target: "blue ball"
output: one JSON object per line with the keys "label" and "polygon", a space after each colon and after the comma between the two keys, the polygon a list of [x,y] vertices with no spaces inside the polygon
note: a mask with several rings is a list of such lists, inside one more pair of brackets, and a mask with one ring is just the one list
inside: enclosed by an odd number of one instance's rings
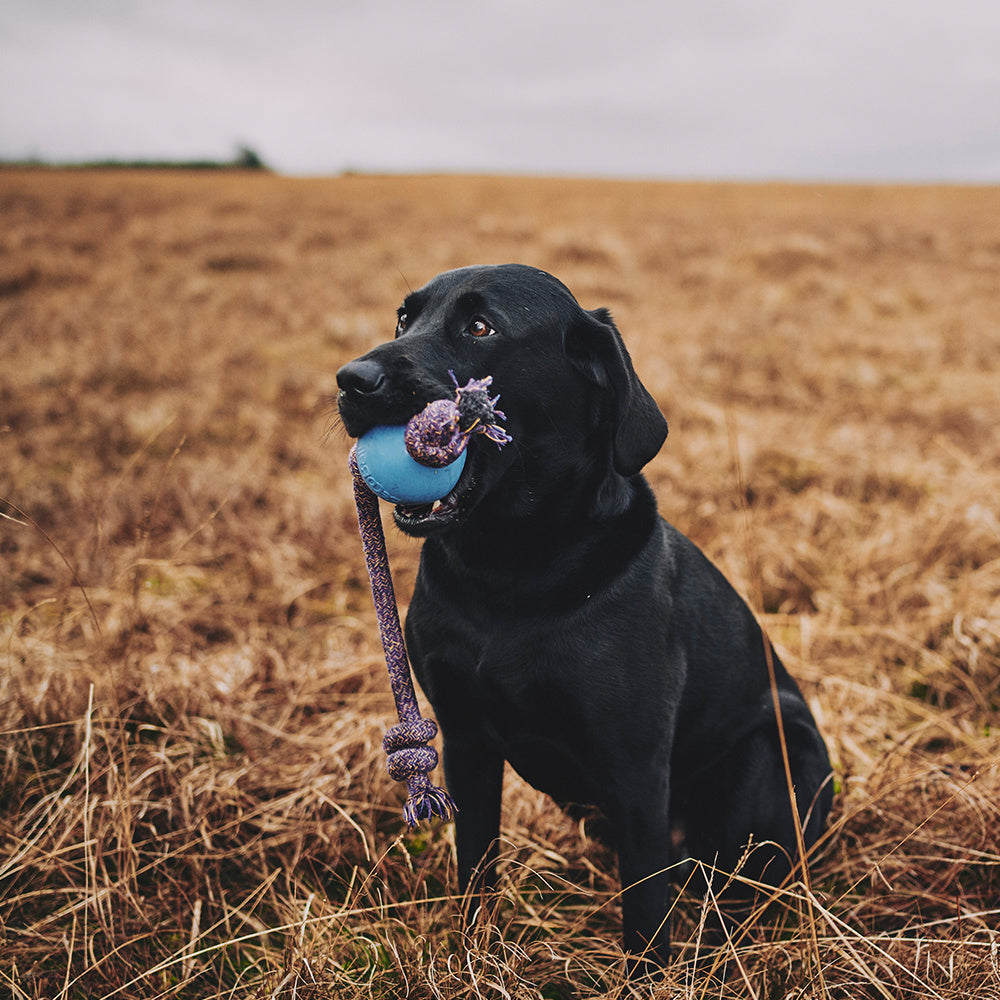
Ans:
{"label": "blue ball", "polygon": [[358,469],[370,489],[378,496],[392,503],[426,504],[445,497],[457,483],[465,464],[466,453],[463,449],[455,461],[441,468],[433,468],[420,464],[409,455],[404,442],[405,426],[378,426],[359,438],[356,447]]}

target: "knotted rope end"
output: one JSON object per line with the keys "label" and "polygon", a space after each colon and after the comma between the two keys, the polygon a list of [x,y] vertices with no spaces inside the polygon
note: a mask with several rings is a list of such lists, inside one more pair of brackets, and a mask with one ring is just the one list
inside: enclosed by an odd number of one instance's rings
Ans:
{"label": "knotted rope end", "polygon": [[506,414],[497,408],[499,394],[491,399],[487,391],[492,382],[492,375],[481,379],[470,379],[466,386],[461,386],[453,371],[448,370],[456,391],[455,404],[459,412],[460,432],[467,437],[473,432],[481,433],[501,447],[513,440],[498,421],[506,420]]}
{"label": "knotted rope end", "polygon": [[432,719],[418,718],[399,723],[390,728],[383,739],[383,748],[387,754],[387,770],[393,779],[407,782],[408,797],[403,809],[405,822],[412,829],[435,816],[448,819],[456,812],[455,804],[445,790],[432,784],[427,776],[438,764],[437,750],[426,744],[437,734],[437,725]]}

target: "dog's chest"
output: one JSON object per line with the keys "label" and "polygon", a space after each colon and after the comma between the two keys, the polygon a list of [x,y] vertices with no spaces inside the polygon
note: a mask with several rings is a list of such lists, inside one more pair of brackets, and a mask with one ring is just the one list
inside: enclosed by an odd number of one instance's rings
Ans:
{"label": "dog's chest", "polygon": [[523,593],[485,597],[483,588],[458,587],[450,575],[429,573],[423,564],[407,617],[407,635],[415,672],[436,714],[447,744],[449,732],[481,734],[529,783],[559,800],[602,805],[613,783],[615,761],[642,761],[649,757],[648,737],[659,730],[664,696],[659,684],[639,683],[655,656],[649,636],[659,633],[655,622],[637,609],[643,602],[622,599],[610,606],[605,596],[565,612],[541,604],[526,606]]}
{"label": "dog's chest", "polygon": [[592,802],[596,794],[592,784],[594,766],[584,734],[586,729],[576,698],[552,676],[525,670],[513,678],[504,668],[493,671],[487,658],[482,665],[480,675],[482,715],[485,731],[517,773],[534,787],[561,801]]}
{"label": "dog's chest", "polygon": [[563,802],[589,803],[598,800],[597,761],[593,740],[587,736],[593,725],[581,663],[558,637],[529,636],[519,629],[496,629],[481,635],[467,650],[469,673],[464,696],[470,720],[478,719],[484,733],[516,771],[534,787]]}

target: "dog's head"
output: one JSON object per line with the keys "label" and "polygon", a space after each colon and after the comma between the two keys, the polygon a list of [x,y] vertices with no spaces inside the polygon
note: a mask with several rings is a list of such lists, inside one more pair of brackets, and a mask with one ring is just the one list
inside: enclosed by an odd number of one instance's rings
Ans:
{"label": "dog's head", "polygon": [[403,424],[432,400],[453,396],[452,370],[461,385],[471,378],[494,377],[490,393],[498,393],[513,442],[502,450],[475,435],[470,441],[468,461],[456,488],[439,505],[417,508],[395,507],[395,522],[405,532],[422,537],[471,518],[475,510],[506,518],[526,517],[559,498],[559,502],[588,503],[588,494],[598,495],[611,477],[633,476],[656,454],[668,433],[665,419],[635,373],[619,333],[606,310],[585,311],[562,283],[542,270],[515,264],[468,267],[443,273],[405,299],[398,312],[395,338],[340,368],[338,408],[346,431],[356,438],[378,425]]}

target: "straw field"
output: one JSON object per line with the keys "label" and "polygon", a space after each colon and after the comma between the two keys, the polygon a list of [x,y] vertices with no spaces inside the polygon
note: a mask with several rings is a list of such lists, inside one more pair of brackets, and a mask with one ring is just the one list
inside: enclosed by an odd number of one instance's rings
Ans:
{"label": "straw field", "polygon": [[[671,437],[647,470],[665,516],[701,545],[749,600],[811,702],[835,763],[838,793],[829,831],[808,875],[785,888],[729,948],[726,986],[706,974],[715,958],[698,936],[709,900],[681,897],[674,918],[677,958],[656,995],[679,997],[1000,997],[1000,229],[1000,189],[699,185],[480,178],[281,178],[258,173],[5,171],[0,181],[0,992],[15,998],[289,997],[542,998],[651,995],[625,982],[613,855],[582,825],[508,774],[503,825],[503,892],[494,929],[462,933],[450,826],[404,831],[401,789],[386,776],[379,741],[392,716],[346,471],[348,443],[331,406],[337,367],[391,334],[399,300],[441,270],[469,263],[521,261],[555,272],[587,307],[611,307],[643,378],[670,421]],[[404,612],[420,546],[390,530],[390,555]]]}

